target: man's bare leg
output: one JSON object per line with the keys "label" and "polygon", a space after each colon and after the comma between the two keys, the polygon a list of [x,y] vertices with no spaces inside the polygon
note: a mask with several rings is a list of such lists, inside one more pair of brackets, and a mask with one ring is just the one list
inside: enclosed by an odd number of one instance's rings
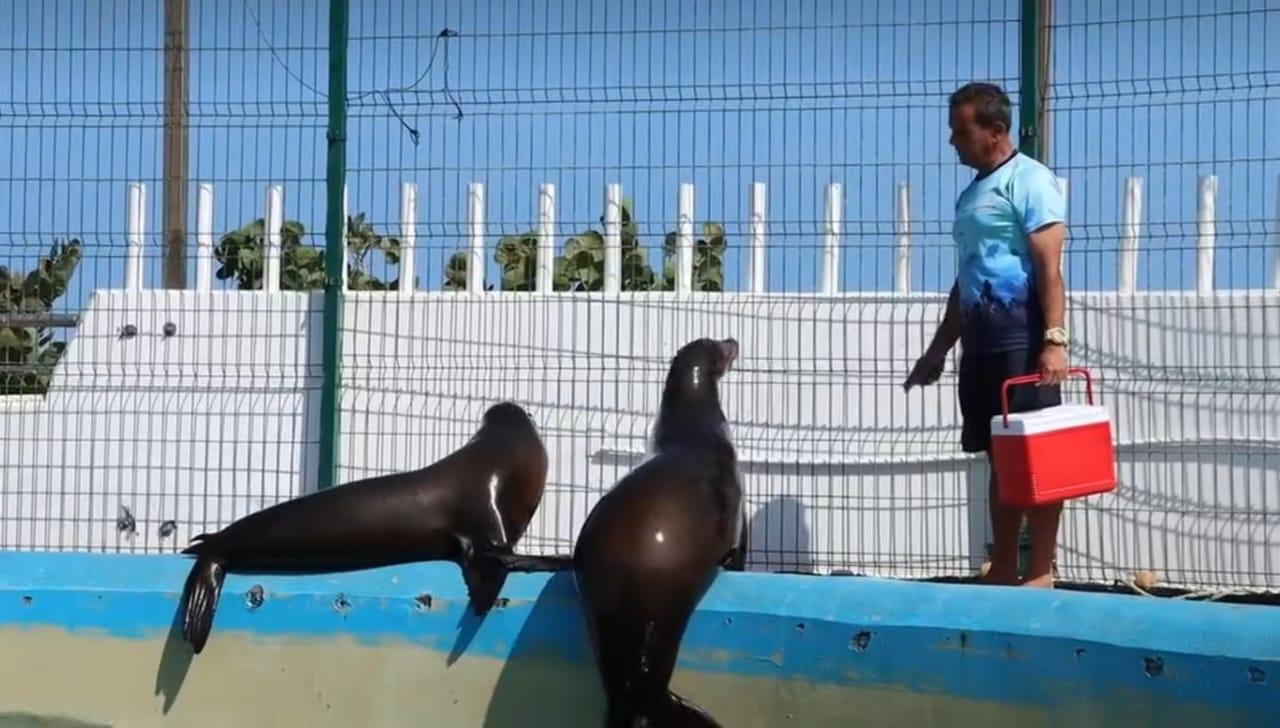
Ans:
{"label": "man's bare leg", "polygon": [[1019,509],[1006,507],[1000,500],[995,472],[993,467],[990,479],[989,499],[994,541],[991,567],[984,581],[989,584],[1006,585],[1019,585],[1018,564],[1018,544],[1023,511]]}
{"label": "man's bare leg", "polygon": [[1023,586],[1053,588],[1053,576],[1052,569],[1061,514],[1063,507],[1061,503],[1030,509],[1027,514],[1031,540],[1031,552],[1028,570]]}

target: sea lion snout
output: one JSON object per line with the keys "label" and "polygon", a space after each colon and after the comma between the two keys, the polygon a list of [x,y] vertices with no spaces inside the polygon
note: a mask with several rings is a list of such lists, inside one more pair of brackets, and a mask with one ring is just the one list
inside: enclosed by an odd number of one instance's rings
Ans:
{"label": "sea lion snout", "polygon": [[722,373],[729,371],[739,355],[740,351],[740,346],[736,339],[732,338],[728,338],[718,342],[721,359],[721,365],[720,369]]}

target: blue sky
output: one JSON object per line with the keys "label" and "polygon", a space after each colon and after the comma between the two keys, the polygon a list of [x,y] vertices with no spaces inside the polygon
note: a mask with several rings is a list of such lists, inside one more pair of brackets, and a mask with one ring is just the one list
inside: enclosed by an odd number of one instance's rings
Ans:
{"label": "blue sky", "polygon": [[[456,1],[365,0],[352,2],[349,155],[352,211],[367,211],[381,231],[396,229],[400,181],[419,183],[418,275],[424,287],[438,288],[444,260],[466,243],[465,189],[472,180],[487,183],[490,239],[534,227],[537,184],[557,184],[561,238],[599,223],[603,183],[619,181],[634,204],[643,242],[656,249],[674,222],[678,183],[696,183],[696,221],[720,220],[730,232],[729,288],[745,288],[746,193],[751,180],[769,184],[769,288],[778,292],[816,289],[825,183],[845,185],[844,289],[891,289],[894,185],[905,180],[913,187],[913,289],[945,290],[955,273],[949,229],[955,196],[971,176],[947,145],[946,94],[970,79],[995,80],[1017,97],[1019,2],[852,2],[804,0]],[[1058,0],[1050,165],[1070,182],[1071,239],[1067,270],[1072,288],[1113,288],[1122,181],[1130,174],[1145,177],[1146,204],[1140,287],[1185,288],[1193,286],[1196,178],[1208,172],[1219,176],[1219,287],[1265,286],[1280,213],[1280,133],[1280,71],[1280,8],[1275,0],[1174,1]],[[85,239],[89,254],[66,304],[75,308],[94,287],[119,286],[123,279],[126,183],[148,182],[150,231],[147,285],[158,285],[163,57],[162,3],[157,0],[10,0],[0,12],[0,262],[25,267],[58,236]],[[322,245],[325,155],[327,3],[304,0],[226,0],[192,4],[191,177],[215,184],[218,234],[260,215],[267,183],[285,184],[287,217],[302,220]],[[395,113],[374,90],[412,86],[390,94]],[[396,114],[421,134],[416,146]],[[459,35],[444,42],[435,37],[446,27]]]}

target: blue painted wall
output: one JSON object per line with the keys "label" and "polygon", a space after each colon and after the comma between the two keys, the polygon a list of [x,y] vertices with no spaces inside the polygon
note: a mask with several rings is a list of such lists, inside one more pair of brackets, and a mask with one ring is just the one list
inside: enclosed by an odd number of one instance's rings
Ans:
{"label": "blue painted wall", "polygon": [[[681,672],[801,683],[848,691],[883,689],[930,699],[942,697],[996,706],[1028,707],[1044,715],[1087,714],[1098,718],[1158,714],[1210,716],[1222,724],[1271,725],[1280,712],[1280,608],[1108,595],[850,578],[724,572],[699,607],[682,646]],[[452,564],[418,564],[401,567],[315,576],[233,575],[226,581],[210,644],[235,635],[260,640],[324,641],[343,635],[360,645],[412,645],[428,651],[513,662],[542,657],[590,665],[590,651],[571,574],[515,574],[504,589],[505,603],[481,622],[466,613],[464,586]],[[70,554],[0,553],[0,636],[49,626],[91,639],[163,640],[170,632],[189,561],[179,557]],[[263,586],[263,603],[253,607],[244,596],[253,585]],[[0,691],[0,712],[21,700]]]}

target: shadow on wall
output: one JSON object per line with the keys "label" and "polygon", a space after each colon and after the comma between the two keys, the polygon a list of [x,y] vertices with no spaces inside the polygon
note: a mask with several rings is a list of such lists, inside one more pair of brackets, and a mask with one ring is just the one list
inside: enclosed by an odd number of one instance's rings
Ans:
{"label": "shadow on wall", "polygon": [[167,715],[175,704],[195,656],[190,644],[186,642],[182,634],[182,599],[177,599],[177,606],[160,658],[156,676],[154,695],[163,697],[163,713]]}
{"label": "shadow on wall", "polygon": [[[491,696],[484,725],[489,728],[519,725],[599,725],[604,718],[605,702],[572,571],[562,571],[553,575],[541,591],[503,666]],[[495,610],[488,617],[502,616]]]}
{"label": "shadow on wall", "polygon": [[805,505],[793,496],[775,496],[749,518],[749,552],[747,556],[748,569],[755,570],[812,573],[814,569],[811,538],[806,522]]}

